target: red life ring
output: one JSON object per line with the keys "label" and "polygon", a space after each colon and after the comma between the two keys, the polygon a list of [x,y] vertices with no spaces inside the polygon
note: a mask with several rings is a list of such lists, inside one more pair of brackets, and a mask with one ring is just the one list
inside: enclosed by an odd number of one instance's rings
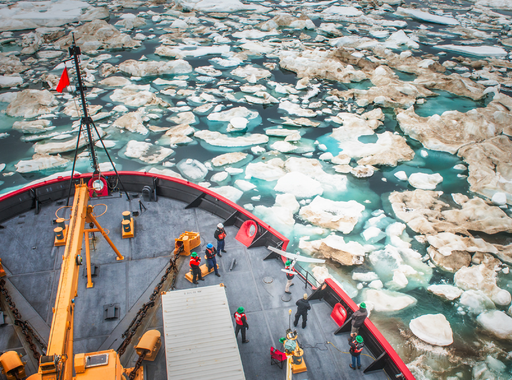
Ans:
{"label": "red life ring", "polygon": [[345,322],[347,315],[347,313],[345,309],[340,303],[336,303],[331,314],[331,318],[339,325],[337,326],[342,326]]}
{"label": "red life ring", "polygon": [[258,231],[258,225],[255,221],[251,220],[248,220],[243,223],[238,232],[235,238],[240,242],[246,246],[249,247],[252,243],[256,236]]}
{"label": "red life ring", "polygon": [[89,180],[87,185],[90,190],[89,191],[89,196],[92,197],[100,197],[107,196],[109,195],[107,182],[106,182],[105,178],[100,175],[93,175],[90,180]]}

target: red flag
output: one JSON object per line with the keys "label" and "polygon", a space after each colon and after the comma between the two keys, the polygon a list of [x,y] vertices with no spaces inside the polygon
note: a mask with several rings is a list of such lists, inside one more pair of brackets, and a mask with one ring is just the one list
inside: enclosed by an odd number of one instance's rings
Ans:
{"label": "red flag", "polygon": [[69,85],[70,85],[70,83],[67,68],[65,67],[62,74],[56,89],[58,92],[62,93],[63,89]]}

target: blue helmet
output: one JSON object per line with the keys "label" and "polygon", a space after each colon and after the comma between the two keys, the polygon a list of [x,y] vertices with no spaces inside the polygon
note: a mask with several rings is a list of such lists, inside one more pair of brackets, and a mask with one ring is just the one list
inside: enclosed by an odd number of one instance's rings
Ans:
{"label": "blue helmet", "polygon": [[207,243],[207,248],[213,248],[213,246],[210,242],[208,245]]}

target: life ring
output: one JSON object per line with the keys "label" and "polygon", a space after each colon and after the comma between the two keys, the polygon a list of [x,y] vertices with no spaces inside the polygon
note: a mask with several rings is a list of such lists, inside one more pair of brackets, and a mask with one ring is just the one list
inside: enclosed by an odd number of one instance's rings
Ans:
{"label": "life ring", "polygon": [[344,324],[347,317],[347,312],[345,308],[339,303],[336,303],[331,313],[331,318],[339,325],[337,326],[341,326]]}
{"label": "life ring", "polygon": [[99,174],[94,174],[88,182],[89,194],[90,197],[99,197],[108,196],[108,187],[107,182],[104,177],[103,177]]}
{"label": "life ring", "polygon": [[258,225],[255,221],[251,220],[246,220],[241,226],[235,238],[247,247],[251,245],[256,236],[258,232]]}

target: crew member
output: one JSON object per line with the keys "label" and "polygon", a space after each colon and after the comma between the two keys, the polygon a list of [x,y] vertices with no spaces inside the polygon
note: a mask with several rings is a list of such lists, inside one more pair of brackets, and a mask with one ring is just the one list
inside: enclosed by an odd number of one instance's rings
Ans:
{"label": "crew member", "polygon": [[357,335],[356,337],[351,339],[349,343],[350,345],[350,349],[349,351],[352,357],[352,364],[349,364],[350,368],[354,369],[355,371],[356,367],[356,361],[357,363],[357,368],[360,369],[361,367],[360,359],[360,355],[364,347],[364,341],[362,337],[363,336]]}
{"label": "crew member", "polygon": [[197,279],[204,281],[202,277],[201,271],[199,266],[200,264],[201,258],[199,257],[198,256],[196,252],[192,252],[191,254],[190,263],[190,268],[192,269],[193,277],[193,282],[194,284],[198,284]]}
{"label": "crew member", "polygon": [[220,275],[218,272],[216,260],[216,256],[217,252],[216,250],[210,242],[206,247],[206,254],[207,264],[209,268],[210,271],[212,267],[213,269],[214,267],[215,274],[218,278]]}
{"label": "crew member", "polygon": [[366,305],[363,301],[360,305],[359,309],[352,314],[351,331],[351,336],[354,337],[358,335],[359,333],[359,328],[363,325],[365,320],[367,317],[368,313],[366,307]]}
{"label": "crew member", "polygon": [[216,230],[214,234],[214,236],[217,241],[217,248],[218,256],[222,258],[221,252],[226,252],[225,247],[225,239],[227,235],[223,225],[222,223],[219,223]]}
{"label": "crew member", "polygon": [[242,343],[247,343],[250,341],[246,339],[246,331],[249,327],[246,316],[244,312],[245,311],[243,307],[239,307],[235,313],[234,312],[234,316],[236,324],[235,335],[237,339],[238,335],[238,333],[241,329],[242,340]]}
{"label": "crew member", "polygon": [[[289,290],[290,286],[294,285],[293,282],[294,274],[286,273],[287,281],[287,283],[285,289],[285,293],[291,294],[291,292]],[[288,270],[292,270],[291,265],[292,262],[289,260],[287,260],[285,264],[285,269]]]}
{"label": "crew member", "polygon": [[302,316],[302,328],[304,329],[306,326],[307,318],[307,314],[311,307],[308,300],[307,301],[308,295],[304,294],[303,298],[298,300],[296,303],[297,307],[297,311],[295,315],[294,326],[296,327],[301,316]]}

